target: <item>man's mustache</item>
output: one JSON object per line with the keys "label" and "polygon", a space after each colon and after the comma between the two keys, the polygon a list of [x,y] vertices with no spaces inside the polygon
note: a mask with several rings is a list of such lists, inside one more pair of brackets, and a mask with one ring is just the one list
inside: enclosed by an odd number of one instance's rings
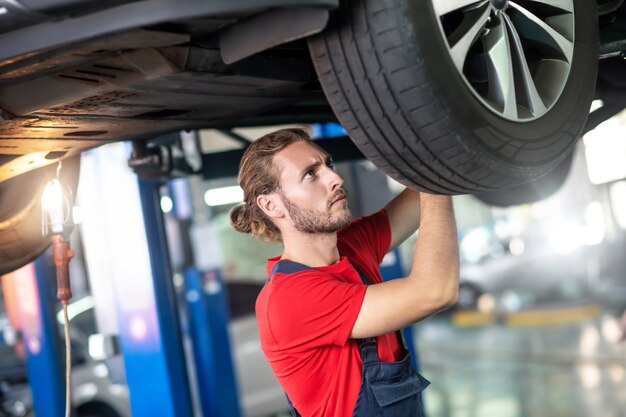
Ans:
{"label": "man's mustache", "polygon": [[344,189],[343,188],[339,188],[331,197],[329,201],[329,208],[333,203],[342,198],[347,198],[348,192]]}

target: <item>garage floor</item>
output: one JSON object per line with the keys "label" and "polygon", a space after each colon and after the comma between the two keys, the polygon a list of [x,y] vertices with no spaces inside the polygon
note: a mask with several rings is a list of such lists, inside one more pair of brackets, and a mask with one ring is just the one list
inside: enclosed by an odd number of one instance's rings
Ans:
{"label": "garage floor", "polygon": [[453,325],[449,315],[436,316],[415,326],[422,372],[433,384],[426,390],[425,401],[428,417],[626,417],[626,342],[619,342],[618,316],[599,311],[592,317],[576,320],[566,324],[523,326],[500,324],[459,328]]}

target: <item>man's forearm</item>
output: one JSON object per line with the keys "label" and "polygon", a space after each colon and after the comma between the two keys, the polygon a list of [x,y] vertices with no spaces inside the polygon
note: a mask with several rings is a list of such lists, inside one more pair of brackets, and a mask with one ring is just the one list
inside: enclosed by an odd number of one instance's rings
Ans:
{"label": "man's forearm", "polygon": [[414,323],[456,303],[458,291],[459,261],[458,241],[451,197],[429,195],[422,193],[419,198],[420,228],[411,272],[407,277],[368,286],[363,301],[360,312],[354,325],[350,337],[357,338],[373,337],[393,331]]}
{"label": "man's forearm", "polygon": [[457,231],[451,196],[440,196],[422,193],[420,197],[420,230],[415,250],[411,273],[408,278],[416,281],[421,291],[424,291],[436,300],[440,300],[443,307],[454,304],[457,300],[459,276],[459,248]]}

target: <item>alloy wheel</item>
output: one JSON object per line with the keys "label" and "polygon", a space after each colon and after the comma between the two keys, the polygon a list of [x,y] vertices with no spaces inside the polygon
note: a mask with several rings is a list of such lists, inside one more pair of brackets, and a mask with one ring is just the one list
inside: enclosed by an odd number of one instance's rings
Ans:
{"label": "alloy wheel", "polygon": [[431,0],[451,60],[472,93],[487,109],[504,119],[515,122],[526,122],[535,120],[543,116],[558,102],[570,73],[574,51],[574,0]]}

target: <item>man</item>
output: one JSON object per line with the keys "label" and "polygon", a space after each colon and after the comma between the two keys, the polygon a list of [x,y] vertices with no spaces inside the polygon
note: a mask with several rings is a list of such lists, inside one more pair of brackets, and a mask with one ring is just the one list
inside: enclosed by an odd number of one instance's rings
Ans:
{"label": "man", "polygon": [[[282,256],[268,260],[268,281],[257,299],[256,311],[262,348],[278,380],[289,398],[293,414],[308,417],[418,416],[420,391],[429,383],[410,368],[410,360],[397,330],[455,304],[457,295],[459,267],[457,234],[450,197],[430,195],[406,189],[378,212],[352,222],[342,178],[335,172],[330,155],[320,148],[301,129],[285,129],[266,135],[250,145],[240,162],[239,181],[244,191],[244,203],[231,211],[231,223],[235,229],[267,241],[282,242],[285,247]],[[420,230],[411,271],[407,277],[383,283],[378,267],[386,253],[416,231],[419,223]]]}

